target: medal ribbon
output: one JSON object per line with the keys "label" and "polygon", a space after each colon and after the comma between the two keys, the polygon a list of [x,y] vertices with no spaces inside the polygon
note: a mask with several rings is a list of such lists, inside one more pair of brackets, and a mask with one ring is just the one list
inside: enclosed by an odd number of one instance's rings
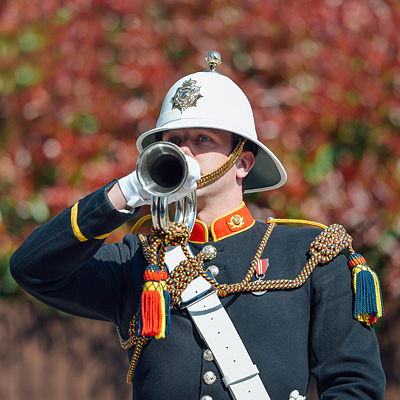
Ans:
{"label": "medal ribbon", "polygon": [[260,276],[264,276],[269,266],[269,259],[260,259],[257,264],[256,269],[256,273],[257,277]]}

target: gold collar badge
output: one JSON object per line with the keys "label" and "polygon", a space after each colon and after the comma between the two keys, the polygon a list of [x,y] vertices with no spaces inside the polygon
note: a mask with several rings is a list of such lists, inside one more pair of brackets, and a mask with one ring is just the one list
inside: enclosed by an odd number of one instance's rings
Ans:
{"label": "gold collar badge", "polygon": [[244,224],[244,219],[242,216],[238,215],[233,215],[228,223],[231,229],[237,229],[241,228]]}
{"label": "gold collar badge", "polygon": [[197,81],[192,79],[183,82],[182,87],[178,88],[173,98],[172,97],[173,104],[173,108],[178,108],[181,112],[185,111],[188,107],[197,107],[197,101],[203,96],[200,92],[200,86],[196,86]]}

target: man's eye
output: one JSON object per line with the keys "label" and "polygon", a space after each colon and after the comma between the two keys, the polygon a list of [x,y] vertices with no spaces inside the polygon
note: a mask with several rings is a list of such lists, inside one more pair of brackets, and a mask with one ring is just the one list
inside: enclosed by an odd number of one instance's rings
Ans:
{"label": "man's eye", "polygon": [[202,142],[209,142],[211,139],[207,136],[203,136],[203,135],[199,137],[199,141]]}
{"label": "man's eye", "polygon": [[173,137],[167,140],[167,141],[174,144],[179,145],[180,142],[178,138],[175,138]]}

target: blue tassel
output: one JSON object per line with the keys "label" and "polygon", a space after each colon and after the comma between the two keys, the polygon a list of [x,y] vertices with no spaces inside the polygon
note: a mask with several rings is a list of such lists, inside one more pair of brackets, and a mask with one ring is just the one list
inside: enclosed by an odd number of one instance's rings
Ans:
{"label": "blue tassel", "polygon": [[380,283],[377,274],[368,267],[364,257],[359,254],[355,253],[349,257],[348,264],[352,272],[353,280],[353,287],[355,296],[354,305],[354,318],[359,321],[370,325],[376,322],[378,318],[382,317],[384,313]]}
{"label": "blue tassel", "polygon": [[170,311],[170,307],[171,301],[170,294],[168,290],[164,290],[165,306],[166,325],[165,330],[165,335],[166,335],[170,334],[171,328]]}

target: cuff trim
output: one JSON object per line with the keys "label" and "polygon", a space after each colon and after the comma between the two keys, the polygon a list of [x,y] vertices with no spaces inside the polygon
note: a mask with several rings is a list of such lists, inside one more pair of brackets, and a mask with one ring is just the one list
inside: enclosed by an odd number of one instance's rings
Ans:
{"label": "cuff trim", "polygon": [[[78,219],[78,206],[79,202],[77,202],[71,209],[71,224],[74,234],[79,241],[82,242],[89,240],[82,233],[80,229],[77,221]],[[101,235],[94,238],[100,240],[104,239],[110,235],[110,233],[108,233]]]}

